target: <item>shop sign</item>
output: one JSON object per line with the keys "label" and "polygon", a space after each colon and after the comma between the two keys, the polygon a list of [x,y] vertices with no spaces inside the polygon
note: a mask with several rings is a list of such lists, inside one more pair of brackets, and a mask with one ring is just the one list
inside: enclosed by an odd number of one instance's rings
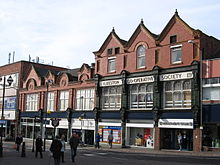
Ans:
{"label": "shop sign", "polygon": [[108,86],[117,86],[122,85],[122,80],[110,80],[106,81],[101,81],[100,84],[101,87]]}
{"label": "shop sign", "polygon": [[134,84],[145,83],[154,82],[154,76],[147,76],[143,77],[129,78],[127,80],[127,84]]}
{"label": "shop sign", "polygon": [[4,100],[4,110],[15,110],[16,108],[16,97],[6,97]]}
{"label": "shop sign", "polygon": [[182,73],[178,73],[168,74],[160,75],[160,81],[167,81],[178,80],[185,79],[189,79],[193,78],[193,73],[191,72],[180,72]]}
{"label": "shop sign", "polygon": [[189,129],[193,129],[193,119],[159,119],[158,126],[158,127],[163,128],[182,128]]}
{"label": "shop sign", "polygon": [[5,125],[6,124],[6,120],[0,120],[0,124]]}

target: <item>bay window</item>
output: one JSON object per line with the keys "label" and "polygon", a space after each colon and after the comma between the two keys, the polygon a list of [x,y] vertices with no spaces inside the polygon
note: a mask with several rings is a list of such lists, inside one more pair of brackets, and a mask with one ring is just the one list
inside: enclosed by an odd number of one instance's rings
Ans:
{"label": "bay window", "polygon": [[130,88],[130,108],[133,109],[143,109],[152,108],[153,106],[153,84],[140,84],[138,85],[131,85]]}
{"label": "bay window", "polygon": [[122,90],[120,86],[115,86],[117,87],[104,87],[102,90],[102,105],[103,109],[117,110],[120,109],[121,105],[121,90]]}
{"label": "bay window", "polygon": [[170,81],[164,82],[164,104],[165,108],[190,108],[191,106],[191,81],[189,80],[183,80],[181,81]]}

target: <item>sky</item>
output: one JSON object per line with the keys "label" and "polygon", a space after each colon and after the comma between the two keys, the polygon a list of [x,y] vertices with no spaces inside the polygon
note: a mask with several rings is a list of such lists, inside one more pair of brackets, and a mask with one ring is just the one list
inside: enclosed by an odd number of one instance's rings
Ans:
{"label": "sky", "polygon": [[[220,40],[220,0],[140,0],[0,0],[0,66],[5,65],[9,63],[9,54],[15,52],[14,62],[24,60],[28,61],[30,56],[32,61],[39,57],[41,63],[70,68],[79,68],[84,63],[90,64],[95,62],[95,60],[93,52],[98,50],[114,27],[115,31],[121,39],[129,40],[142,18],[146,27],[153,33],[160,34],[163,29],[174,14],[176,9],[181,18],[194,29],[199,29],[203,32]],[[13,61],[12,54],[11,56],[11,64]]]}

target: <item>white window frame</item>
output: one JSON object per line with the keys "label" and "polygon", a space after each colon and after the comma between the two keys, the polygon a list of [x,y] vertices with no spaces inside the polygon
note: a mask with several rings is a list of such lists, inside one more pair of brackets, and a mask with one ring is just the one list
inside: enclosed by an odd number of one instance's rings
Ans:
{"label": "white window frame", "polygon": [[69,97],[69,91],[60,91],[59,104],[59,110],[62,111],[66,111],[67,107],[68,109]]}
{"label": "white window frame", "polygon": [[[177,64],[182,63],[182,45],[175,45],[170,47],[171,55],[171,63],[173,64]],[[175,60],[173,59],[177,59],[177,55],[179,55],[180,54],[180,57],[178,59],[180,60],[176,60],[174,61]],[[180,53],[178,53],[179,51]],[[175,55],[175,58],[174,57]]]}
{"label": "white window frame", "polygon": [[[152,109],[153,105],[153,83],[150,83],[146,84],[140,84],[130,85],[129,89],[130,93],[130,100],[129,98],[130,102],[130,109],[133,110],[148,109]],[[144,95],[144,100],[143,102],[139,101],[141,99],[139,99],[141,95]],[[136,102],[132,101],[133,96],[136,96]],[[147,98],[150,94],[151,100],[152,101],[148,101]],[[144,91],[140,90],[143,86],[145,89]],[[151,91],[148,91],[148,87],[151,87]],[[135,88],[136,89],[134,93],[132,89],[133,88]]]}
{"label": "white window frame", "polygon": [[76,91],[76,110],[83,110],[81,111],[88,110],[93,110],[94,106],[94,94],[95,96],[94,89],[92,88],[88,89],[81,89]]}
{"label": "white window frame", "polygon": [[220,100],[220,77],[212,77],[214,78],[203,79],[203,95],[202,100],[207,100],[205,101],[212,100]]}
{"label": "white window frame", "polygon": [[33,93],[31,94],[26,94],[25,99],[25,110],[28,111],[37,111],[38,109],[37,110],[38,106],[38,94],[37,93]]}
{"label": "white window frame", "polygon": [[[145,68],[146,64],[145,64],[146,50],[146,49],[144,45],[139,45],[137,48],[136,53],[136,57],[137,67],[136,65],[137,69]],[[144,52],[143,53],[141,52],[140,54],[140,49],[143,48]],[[143,65],[140,64],[144,63],[143,64]]]}
{"label": "white window frame", "polygon": [[48,92],[47,95],[47,111],[54,111],[54,92]]}
{"label": "white window frame", "polygon": [[108,64],[107,68],[108,66],[108,71],[109,73],[117,71],[116,70],[116,57],[109,57],[108,60]]}

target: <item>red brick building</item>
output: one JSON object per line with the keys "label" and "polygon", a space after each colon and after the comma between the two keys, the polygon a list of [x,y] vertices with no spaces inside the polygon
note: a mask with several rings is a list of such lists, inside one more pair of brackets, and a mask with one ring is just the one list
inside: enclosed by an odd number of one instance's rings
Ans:
{"label": "red brick building", "polygon": [[204,59],[217,57],[220,55],[215,53],[220,47],[220,41],[211,36],[205,34],[199,30],[196,30],[191,27],[180,18],[177,11],[159,35],[154,34],[147,29],[142,20],[128,41],[122,40],[116,33],[114,28],[98,51],[94,52],[96,64],[96,105],[95,110],[97,114],[98,128],[99,132],[102,136],[102,141],[106,143],[108,134],[113,132],[114,138],[114,143],[124,146],[144,146],[148,148],[161,149],[178,149],[179,147],[177,138],[179,133],[181,134],[182,149],[187,150],[200,151],[202,139],[201,105],[201,60]]}

